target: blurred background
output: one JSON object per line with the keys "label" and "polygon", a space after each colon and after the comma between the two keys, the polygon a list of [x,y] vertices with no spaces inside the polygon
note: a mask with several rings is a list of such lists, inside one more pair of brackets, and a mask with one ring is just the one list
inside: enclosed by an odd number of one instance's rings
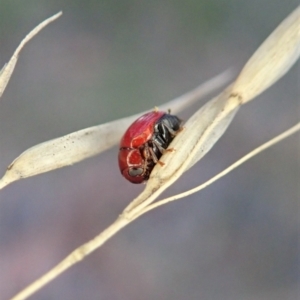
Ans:
{"label": "blurred background", "polygon": [[[22,38],[37,24],[62,9],[65,14],[41,32],[24,48],[12,78],[1,100],[0,119],[0,167],[3,174],[8,165],[22,152],[33,145],[75,131],[150,109],[183,94],[208,79],[231,67],[238,72],[254,51],[272,31],[298,4],[299,0],[201,0],[172,1],[100,0],[28,1],[14,0],[0,0],[0,66],[7,62]],[[116,235],[101,248],[30,298],[32,299],[177,300],[217,299],[228,300],[280,299],[291,300],[300,299],[299,214],[299,135],[295,135],[259,155],[202,192],[160,208],[140,218]],[[8,299],[50,269],[77,247],[91,239],[113,222],[125,206],[143,190],[144,186],[130,184],[119,173],[117,162],[118,148],[72,166],[13,183],[0,192],[0,299]],[[161,197],[182,192],[205,181],[251,150],[293,125],[299,121],[299,62],[286,76],[255,100],[241,109],[225,134],[208,155],[188,172]],[[185,120],[210,97],[179,115]]]}

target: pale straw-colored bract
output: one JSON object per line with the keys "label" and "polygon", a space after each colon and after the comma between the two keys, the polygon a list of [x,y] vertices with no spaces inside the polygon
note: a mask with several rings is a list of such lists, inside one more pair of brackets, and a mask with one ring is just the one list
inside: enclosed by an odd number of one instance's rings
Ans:
{"label": "pale straw-colored bract", "polygon": [[[245,103],[250,101],[261,93],[283,76],[298,59],[300,52],[300,6],[286,18],[253,55],[242,70],[236,80],[222,92],[197,111],[184,125],[182,130],[171,143],[170,148],[174,150],[166,152],[161,159],[164,165],[157,164],[153,170],[143,192],[129,204],[115,222],[93,239],[75,250],[55,267],[18,294],[12,299],[25,299],[98,248],[117,232],[141,215],[154,208],[187,195],[190,192],[153,203],[161,193],[206,154],[223,134],[231,122],[238,109]],[[21,178],[35,175],[75,163],[81,160],[100,153],[117,143],[125,127],[131,123],[138,115],[82,130],[48,142],[33,147],[21,154],[9,167],[1,182],[1,187]],[[174,114],[187,105],[226,81],[227,75],[216,78],[201,87],[159,108],[162,109],[172,108]],[[256,149],[209,181],[192,191],[199,190],[226,174],[246,160],[300,129],[300,123],[269,142]],[[12,72],[3,70],[0,79],[0,89],[4,90]],[[53,160],[53,152],[58,159]],[[39,161],[34,165],[34,160]],[[70,153],[70,157],[64,157]]]}

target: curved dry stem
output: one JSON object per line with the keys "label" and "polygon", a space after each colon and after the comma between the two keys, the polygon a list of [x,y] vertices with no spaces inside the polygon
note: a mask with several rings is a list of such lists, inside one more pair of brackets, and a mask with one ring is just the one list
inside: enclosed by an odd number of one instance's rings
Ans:
{"label": "curved dry stem", "polygon": [[15,51],[8,63],[6,63],[0,72],[0,97],[1,97],[8,83],[13,72],[18,59],[20,53],[22,49],[28,41],[29,41],[40,31],[50,23],[57,19],[58,18],[62,15],[62,12],[60,12],[45,20],[37,26],[28,34],[25,37],[21,42]]}
{"label": "curved dry stem", "polygon": [[18,55],[26,43],[30,40],[40,31],[50,23],[54,21],[62,15],[62,13],[61,11],[50,17],[48,18],[35,27],[34,29],[27,34],[15,51],[14,55]]}
{"label": "curved dry stem", "polygon": [[10,299],[13,300],[19,300],[26,299],[33,294],[39,290],[48,283],[57,277],[72,266],[79,262],[84,258],[97,249],[120,230],[124,227],[131,222],[130,220],[120,217],[118,219],[97,236],[93,239],[77,248],[57,265],[37,280],[28,286],[22,291]]}
{"label": "curved dry stem", "polygon": [[72,266],[79,262],[101,246],[119,231],[133,221],[147,212],[172,201],[181,199],[191,194],[198,192],[227,174],[254,156],[286,138],[300,130],[300,122],[294,126],[271,140],[252,151],[223,171],[206,182],[199,186],[186,192],[177,195],[160,201],[150,205],[135,214],[123,214],[113,223],[101,233],[93,239],[86,243],[76,249],[57,265],[52,269],[12,298],[12,300],[22,300],[27,298],[36,292]]}
{"label": "curved dry stem", "polygon": [[176,195],[157,202],[150,205],[145,208],[139,213],[134,216],[134,218],[137,218],[145,213],[158,207],[166,204],[170,202],[175,201],[188,196],[197,192],[205,188],[221,178],[229,173],[253,157],[270,147],[276,144],[286,138],[294,134],[300,130],[300,123],[297,124],[264,144],[258,147],[243,157],[221,172],[204,183],[195,188],[185,192]]}

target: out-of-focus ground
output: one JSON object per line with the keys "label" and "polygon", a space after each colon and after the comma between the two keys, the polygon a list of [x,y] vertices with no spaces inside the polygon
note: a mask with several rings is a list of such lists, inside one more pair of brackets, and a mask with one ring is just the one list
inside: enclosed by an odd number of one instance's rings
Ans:
{"label": "out-of-focus ground", "polygon": [[[298,5],[298,0],[263,0],[143,1],[126,0],[122,1],[31,1],[2,0],[0,4],[0,66],[5,64],[22,38],[39,22],[63,9],[64,16],[49,26],[30,42],[23,51],[14,74],[0,102],[0,167],[2,174],[13,159],[26,149],[36,144],[74,131],[146,110],[180,95],[229,67],[239,70],[254,51],[280,22]],[[299,237],[299,136],[295,135],[259,155],[202,192],[160,208],[142,217],[123,230],[88,258],[69,270],[30,299],[179,300],[205,299],[214,300],[300,300]],[[78,246],[94,237],[114,220],[131,199],[141,192],[143,185],[133,185],[123,179],[119,173],[116,156],[118,149],[114,149],[73,166],[14,183],[0,192],[0,299],[8,299],[52,267]],[[299,121],[299,62],[285,77],[251,103],[242,108],[226,133],[208,155],[164,194],[172,195],[198,185],[251,150]],[[205,100],[179,115],[186,120]]]}

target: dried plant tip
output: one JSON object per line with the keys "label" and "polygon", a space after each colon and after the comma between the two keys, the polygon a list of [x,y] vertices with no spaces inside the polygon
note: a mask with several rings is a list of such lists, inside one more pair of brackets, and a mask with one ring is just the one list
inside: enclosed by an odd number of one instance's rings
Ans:
{"label": "dried plant tip", "polygon": [[47,19],[34,28],[27,36],[23,39],[11,58],[8,63],[5,64],[0,73],[0,97],[1,97],[9,81],[14,69],[18,59],[20,53],[25,44],[35,36],[36,34],[50,23],[52,22],[62,15],[62,12],[60,12]]}
{"label": "dried plant tip", "polygon": [[282,77],[292,66],[297,60],[300,54],[300,6],[292,12],[275,30],[258,49],[249,60],[242,70],[235,83],[232,92],[232,97],[237,99],[243,103],[246,103],[264,91]]}
{"label": "dried plant tip", "polygon": [[[9,165],[6,172],[0,182],[0,189],[13,182],[20,179],[25,178],[70,165],[87,158],[107,149],[114,145],[119,141],[119,137],[123,132],[128,122],[128,118],[92,127],[69,134],[62,137],[39,144],[31,148],[24,152]],[[133,116],[131,121],[135,120]]]}

